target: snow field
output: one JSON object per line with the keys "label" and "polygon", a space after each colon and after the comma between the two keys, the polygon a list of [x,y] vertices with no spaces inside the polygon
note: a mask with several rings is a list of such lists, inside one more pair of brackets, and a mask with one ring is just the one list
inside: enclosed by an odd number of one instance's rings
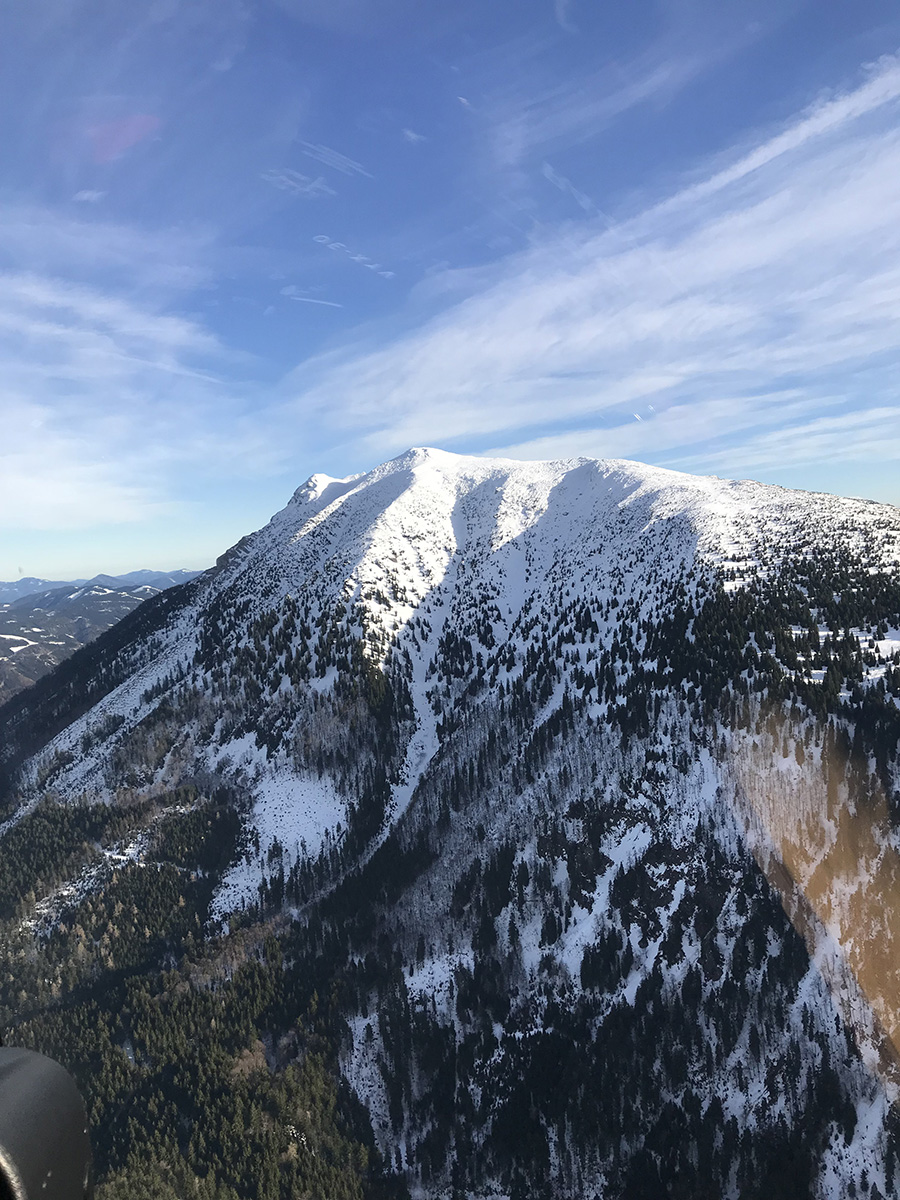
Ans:
{"label": "snow field", "polygon": [[259,835],[260,859],[255,856],[248,862],[246,856],[229,868],[215,894],[211,906],[211,917],[220,918],[257,900],[259,882],[280,864],[268,865],[268,852],[277,838],[284,849],[284,865],[286,870],[303,855],[315,856],[321,848],[328,833],[333,833],[347,820],[346,805],[337,795],[330,780],[296,776],[284,772],[264,777],[256,786],[250,822]]}

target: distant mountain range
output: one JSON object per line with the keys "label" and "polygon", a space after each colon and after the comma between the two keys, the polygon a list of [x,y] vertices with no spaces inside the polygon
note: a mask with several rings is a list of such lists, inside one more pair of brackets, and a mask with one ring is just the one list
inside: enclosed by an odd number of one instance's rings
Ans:
{"label": "distant mountain range", "polygon": [[94,585],[110,588],[128,588],[146,585],[157,591],[189,580],[201,572],[188,570],[177,570],[169,572],[140,569],[120,575],[99,574],[91,578],[82,578],[66,581],[54,581],[33,577],[24,577],[15,581],[0,581],[0,605],[8,605],[20,599],[40,593],[65,589],[71,590]]}
{"label": "distant mountain range", "polygon": [[45,674],[79,648],[103,632],[144,601],[166,589],[194,578],[200,572],[185,570],[168,572],[137,570],[121,576],[98,575],[88,580],[52,581],[29,577],[16,581],[0,582],[0,704]]}

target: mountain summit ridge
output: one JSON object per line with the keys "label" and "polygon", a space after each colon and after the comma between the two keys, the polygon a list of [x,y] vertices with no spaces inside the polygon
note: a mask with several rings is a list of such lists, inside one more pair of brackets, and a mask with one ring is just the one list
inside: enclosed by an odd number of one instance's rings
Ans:
{"label": "mountain summit ridge", "polygon": [[[711,577],[729,568],[735,576],[729,587],[773,569],[784,557],[819,541],[854,552],[867,543],[871,568],[889,569],[900,560],[900,510],[872,501],[849,499],[756,483],[690,475],[625,460],[572,459],[529,462],[458,455],[442,450],[416,447],[368,472],[340,479],[315,474],[264,527],[240,540],[240,553],[222,555],[222,567],[199,577],[195,603],[200,612],[222,597],[251,616],[302,591],[320,615],[330,604],[359,605],[376,636],[379,663],[393,640],[433,600],[428,646],[433,655],[446,622],[490,596],[500,619],[490,636],[511,632],[527,600],[566,580],[570,592],[602,591],[613,578],[636,591],[649,570],[657,572],[670,584],[694,571]],[[197,622],[192,617],[172,626],[178,645],[141,670],[151,689],[174,655],[190,661],[198,650]],[[430,705],[418,696],[418,718],[428,724]]]}
{"label": "mountain summit ridge", "polygon": [[[578,482],[585,485],[569,498],[572,504],[594,502],[594,510],[624,507],[651,498],[646,520],[662,520],[682,514],[693,520],[701,550],[724,554],[732,548],[732,525],[744,514],[741,551],[752,550],[752,542],[762,536],[790,538],[806,521],[812,533],[817,524],[838,528],[852,519],[865,525],[881,521],[890,526],[898,510],[887,504],[794,490],[748,481],[723,480],[713,476],[696,476],[624,460],[582,458],[528,462],[451,454],[442,450],[417,447],[367,472],[340,479],[316,474],[295,493],[292,501],[254,536],[260,554],[280,554],[278,542],[285,533],[292,542],[304,542],[327,517],[341,524],[345,540],[360,526],[371,528],[368,546],[374,554],[386,548],[375,532],[405,538],[404,519],[417,526],[412,536],[422,537],[420,508],[432,503],[446,542],[460,550],[459,537],[468,528],[463,521],[447,527],[447,510],[479,487],[484,490],[482,506],[490,507],[487,489],[492,484],[507,502],[494,505],[495,519],[503,522],[488,540],[499,544],[523,533],[544,514],[554,492]],[[345,507],[360,508],[355,520],[340,521],[336,514]],[[894,536],[884,552],[888,563],[899,543]],[[602,507],[597,490],[606,483]],[[586,514],[572,513],[573,523]],[[366,513],[364,497],[372,503]],[[581,529],[574,540],[590,531]],[[786,520],[792,528],[781,528]]]}

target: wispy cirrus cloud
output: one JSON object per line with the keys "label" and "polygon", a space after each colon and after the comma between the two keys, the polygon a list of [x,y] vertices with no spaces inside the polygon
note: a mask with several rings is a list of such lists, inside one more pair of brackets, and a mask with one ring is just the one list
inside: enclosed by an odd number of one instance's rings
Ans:
{"label": "wispy cirrus cloud", "polygon": [[[530,439],[520,444],[510,444],[489,448],[485,453],[516,458],[560,459],[573,457],[654,458],[675,466],[685,466],[677,457],[684,444],[687,429],[702,443],[740,436],[740,468],[747,466],[747,448],[767,436],[765,432],[773,422],[810,422],[819,420],[823,411],[840,403],[839,398],[807,398],[800,389],[784,389],[754,395],[750,405],[746,396],[727,395],[685,403],[675,403],[661,412],[641,401],[636,412],[604,414],[603,424],[583,426]],[[724,462],[736,463],[735,451],[718,448],[704,458],[700,470],[724,469]]]}
{"label": "wispy cirrus cloud", "polygon": [[[687,4],[663,0],[647,27],[647,35],[629,55],[608,54],[608,47],[589,36],[584,43],[595,48],[590,60],[579,61],[572,35],[579,32],[572,0],[553,0],[553,16],[560,33],[556,39],[522,37],[476,60],[469,95],[479,92],[477,108],[494,169],[513,172],[562,150],[592,142],[633,110],[666,105],[702,76],[710,72],[765,33],[767,20],[749,22],[717,5],[703,2]],[[561,73],[555,66],[559,41],[564,43],[569,69]],[[580,10],[589,24],[603,20],[587,5]],[[785,18],[791,5],[784,4]]]}
{"label": "wispy cirrus cloud", "polygon": [[[209,257],[214,237],[210,229],[201,226],[154,228],[115,220],[83,219],[84,209],[76,216],[38,204],[0,203],[0,260],[10,267],[55,278],[86,279],[132,290],[147,288],[172,293],[205,285],[213,277]],[[81,199],[92,207],[105,193],[84,194]]]}
{"label": "wispy cirrus cloud", "polygon": [[196,320],[168,313],[149,302],[34,273],[0,273],[0,351],[4,364],[0,400],[5,432],[0,449],[0,527],[7,529],[57,529],[144,521],[173,510],[174,479],[188,470],[197,478],[269,468],[284,453],[259,431],[250,403],[225,384],[222,369],[236,357]]}
{"label": "wispy cirrus cloud", "polygon": [[139,481],[140,475],[129,474],[130,462],[109,462],[102,453],[106,438],[98,445],[93,428],[79,430],[60,426],[56,412],[49,406],[36,403],[6,389],[0,396],[4,420],[4,443],[0,453],[0,530],[76,529],[98,524],[127,524],[166,507],[155,489]]}
{"label": "wispy cirrus cloud", "polygon": [[731,460],[762,468],[779,463],[787,445],[806,437],[808,446],[842,457],[897,453],[893,428],[898,360],[896,321],[900,306],[900,62],[887,58],[871,69],[859,88],[825,99],[676,193],[615,227],[600,221],[545,236],[525,252],[473,276],[470,293],[416,331],[347,361],[308,364],[290,381],[304,410],[314,409],[324,426],[376,456],[426,441],[543,457],[550,445],[584,447],[580,452],[687,461],[714,469]]}
{"label": "wispy cirrus cloud", "polygon": [[706,65],[702,57],[686,55],[644,63],[622,83],[621,76],[593,81],[588,87],[581,79],[530,92],[525,96],[494,98],[488,114],[490,126],[489,135],[496,165],[501,168],[516,167],[531,156],[550,153],[561,145],[570,145],[592,137],[631,109],[664,96],[672,96],[694,78]]}
{"label": "wispy cirrus cloud", "polygon": [[573,0],[554,0],[554,15],[559,26],[568,33],[577,33],[577,28],[572,19],[572,13],[574,6]]}
{"label": "wispy cirrus cloud", "polygon": [[174,361],[172,355],[177,352],[211,353],[221,348],[212,335],[184,317],[155,312],[125,299],[84,286],[29,274],[0,275],[0,322],[3,327],[37,340],[52,337],[61,345],[84,345],[93,339],[109,339],[131,363],[140,354],[148,366],[171,370]]}
{"label": "wispy cirrus cloud", "polygon": [[[783,468],[850,461],[881,463],[892,461],[900,465],[900,405],[878,404],[861,410],[830,415],[819,413],[804,421],[800,430],[794,424],[762,432],[743,441],[740,447],[716,450],[703,456],[704,470],[731,474],[738,470],[748,472],[771,469],[774,463]],[[682,464],[686,470],[694,469],[694,456],[687,455]],[[900,504],[900,489],[895,500]]]}

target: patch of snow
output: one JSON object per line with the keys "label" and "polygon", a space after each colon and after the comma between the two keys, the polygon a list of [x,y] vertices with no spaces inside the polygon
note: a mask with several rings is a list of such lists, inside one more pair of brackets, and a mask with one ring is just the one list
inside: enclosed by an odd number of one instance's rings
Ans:
{"label": "patch of snow", "polygon": [[330,779],[309,777],[279,772],[264,778],[257,784],[250,821],[259,836],[261,861],[254,856],[250,861],[245,857],[228,869],[213,898],[210,915],[219,918],[257,899],[257,888],[263,877],[269,850],[277,838],[284,848],[286,868],[303,855],[315,856],[321,848],[328,833],[332,834],[347,821],[346,805],[337,794]]}

